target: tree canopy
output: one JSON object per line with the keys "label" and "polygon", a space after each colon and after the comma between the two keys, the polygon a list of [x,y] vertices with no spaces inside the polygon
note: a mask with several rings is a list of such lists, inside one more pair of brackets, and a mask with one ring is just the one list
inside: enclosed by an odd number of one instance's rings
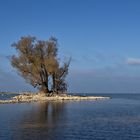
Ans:
{"label": "tree canopy", "polygon": [[[57,93],[66,91],[67,89],[66,76],[67,76],[70,63],[70,59],[62,64],[61,66],[58,57],[58,43],[56,38],[52,37],[48,40],[47,41],[41,40],[39,40],[35,37],[29,36],[25,36],[27,37],[21,37],[19,41],[15,43],[12,44],[12,48],[13,46],[17,51],[17,55],[13,55],[11,59],[11,63],[14,68],[16,68],[20,75],[29,83],[33,86],[38,88],[41,92],[46,93],[53,92],[57,92]],[[51,80],[51,87],[49,87],[49,83]],[[51,79],[50,81],[48,80]]]}

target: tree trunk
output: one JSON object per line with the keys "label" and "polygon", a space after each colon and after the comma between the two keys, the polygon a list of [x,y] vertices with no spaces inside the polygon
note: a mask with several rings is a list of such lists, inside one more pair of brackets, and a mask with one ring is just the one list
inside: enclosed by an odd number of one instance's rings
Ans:
{"label": "tree trunk", "polygon": [[48,83],[47,82],[43,82],[40,90],[41,93],[48,93],[49,91],[48,87]]}
{"label": "tree trunk", "polygon": [[49,93],[48,82],[48,74],[45,68],[41,65],[41,68],[40,75],[42,83],[40,91],[42,92],[40,93]]}

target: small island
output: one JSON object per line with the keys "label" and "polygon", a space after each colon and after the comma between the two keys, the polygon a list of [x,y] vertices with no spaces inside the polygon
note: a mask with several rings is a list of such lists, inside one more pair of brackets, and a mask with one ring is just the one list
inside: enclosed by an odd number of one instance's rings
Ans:
{"label": "small island", "polygon": [[0,100],[0,104],[15,103],[23,103],[38,102],[54,101],[74,101],[89,100],[97,100],[110,99],[110,97],[94,96],[81,96],[75,95],[59,94],[60,95],[56,94],[52,94],[50,95],[49,93],[49,96],[45,94],[39,93],[23,93],[25,94],[21,94],[16,96],[9,100]]}
{"label": "small island", "polygon": [[56,38],[52,37],[48,40],[47,41],[41,40],[39,40],[35,37],[31,36],[27,36],[25,37],[21,37],[21,39],[17,42],[12,44],[12,48],[13,47],[17,50],[17,54],[12,56],[11,59],[11,64],[24,79],[35,88],[39,89],[39,93],[23,93],[14,97],[8,100],[0,100],[0,104],[13,103],[21,103],[32,102],[53,101],[74,100],[78,101],[81,100],[94,100],[109,99],[109,97],[86,96],[70,95],[66,94],[68,85],[67,87],[66,77],[68,74],[69,67],[71,60],[71,58],[65,59],[66,60],[62,63],[58,57],[58,43]]}

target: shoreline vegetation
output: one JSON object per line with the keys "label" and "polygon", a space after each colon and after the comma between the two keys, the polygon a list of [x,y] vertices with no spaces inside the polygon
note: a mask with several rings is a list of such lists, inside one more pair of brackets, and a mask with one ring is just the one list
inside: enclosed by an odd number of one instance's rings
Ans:
{"label": "shoreline vegetation", "polygon": [[36,93],[22,93],[24,94],[20,94],[16,96],[15,96],[8,100],[0,100],[0,104],[8,104],[12,103],[10,104],[17,103],[26,103],[39,102],[54,101],[75,101],[90,100],[94,100],[92,101],[99,100],[110,99],[110,97],[96,96],[88,96],[72,95],[62,94],[58,94],[52,93],[54,94],[50,94],[46,95],[48,94]]}

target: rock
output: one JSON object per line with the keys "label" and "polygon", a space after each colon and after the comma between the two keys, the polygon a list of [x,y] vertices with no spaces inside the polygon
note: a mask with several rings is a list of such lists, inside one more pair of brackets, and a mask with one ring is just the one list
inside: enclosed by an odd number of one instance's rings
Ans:
{"label": "rock", "polygon": [[45,94],[39,93],[24,93],[22,94],[14,97],[10,100],[0,100],[0,104],[14,103],[18,103],[33,102],[49,101],[60,101],[64,100],[62,101],[67,100],[78,100],[76,101],[83,100],[97,100],[106,99],[110,99],[110,97],[93,96],[80,96],[63,94],[57,95],[59,94],[53,94],[50,96],[46,96]]}

